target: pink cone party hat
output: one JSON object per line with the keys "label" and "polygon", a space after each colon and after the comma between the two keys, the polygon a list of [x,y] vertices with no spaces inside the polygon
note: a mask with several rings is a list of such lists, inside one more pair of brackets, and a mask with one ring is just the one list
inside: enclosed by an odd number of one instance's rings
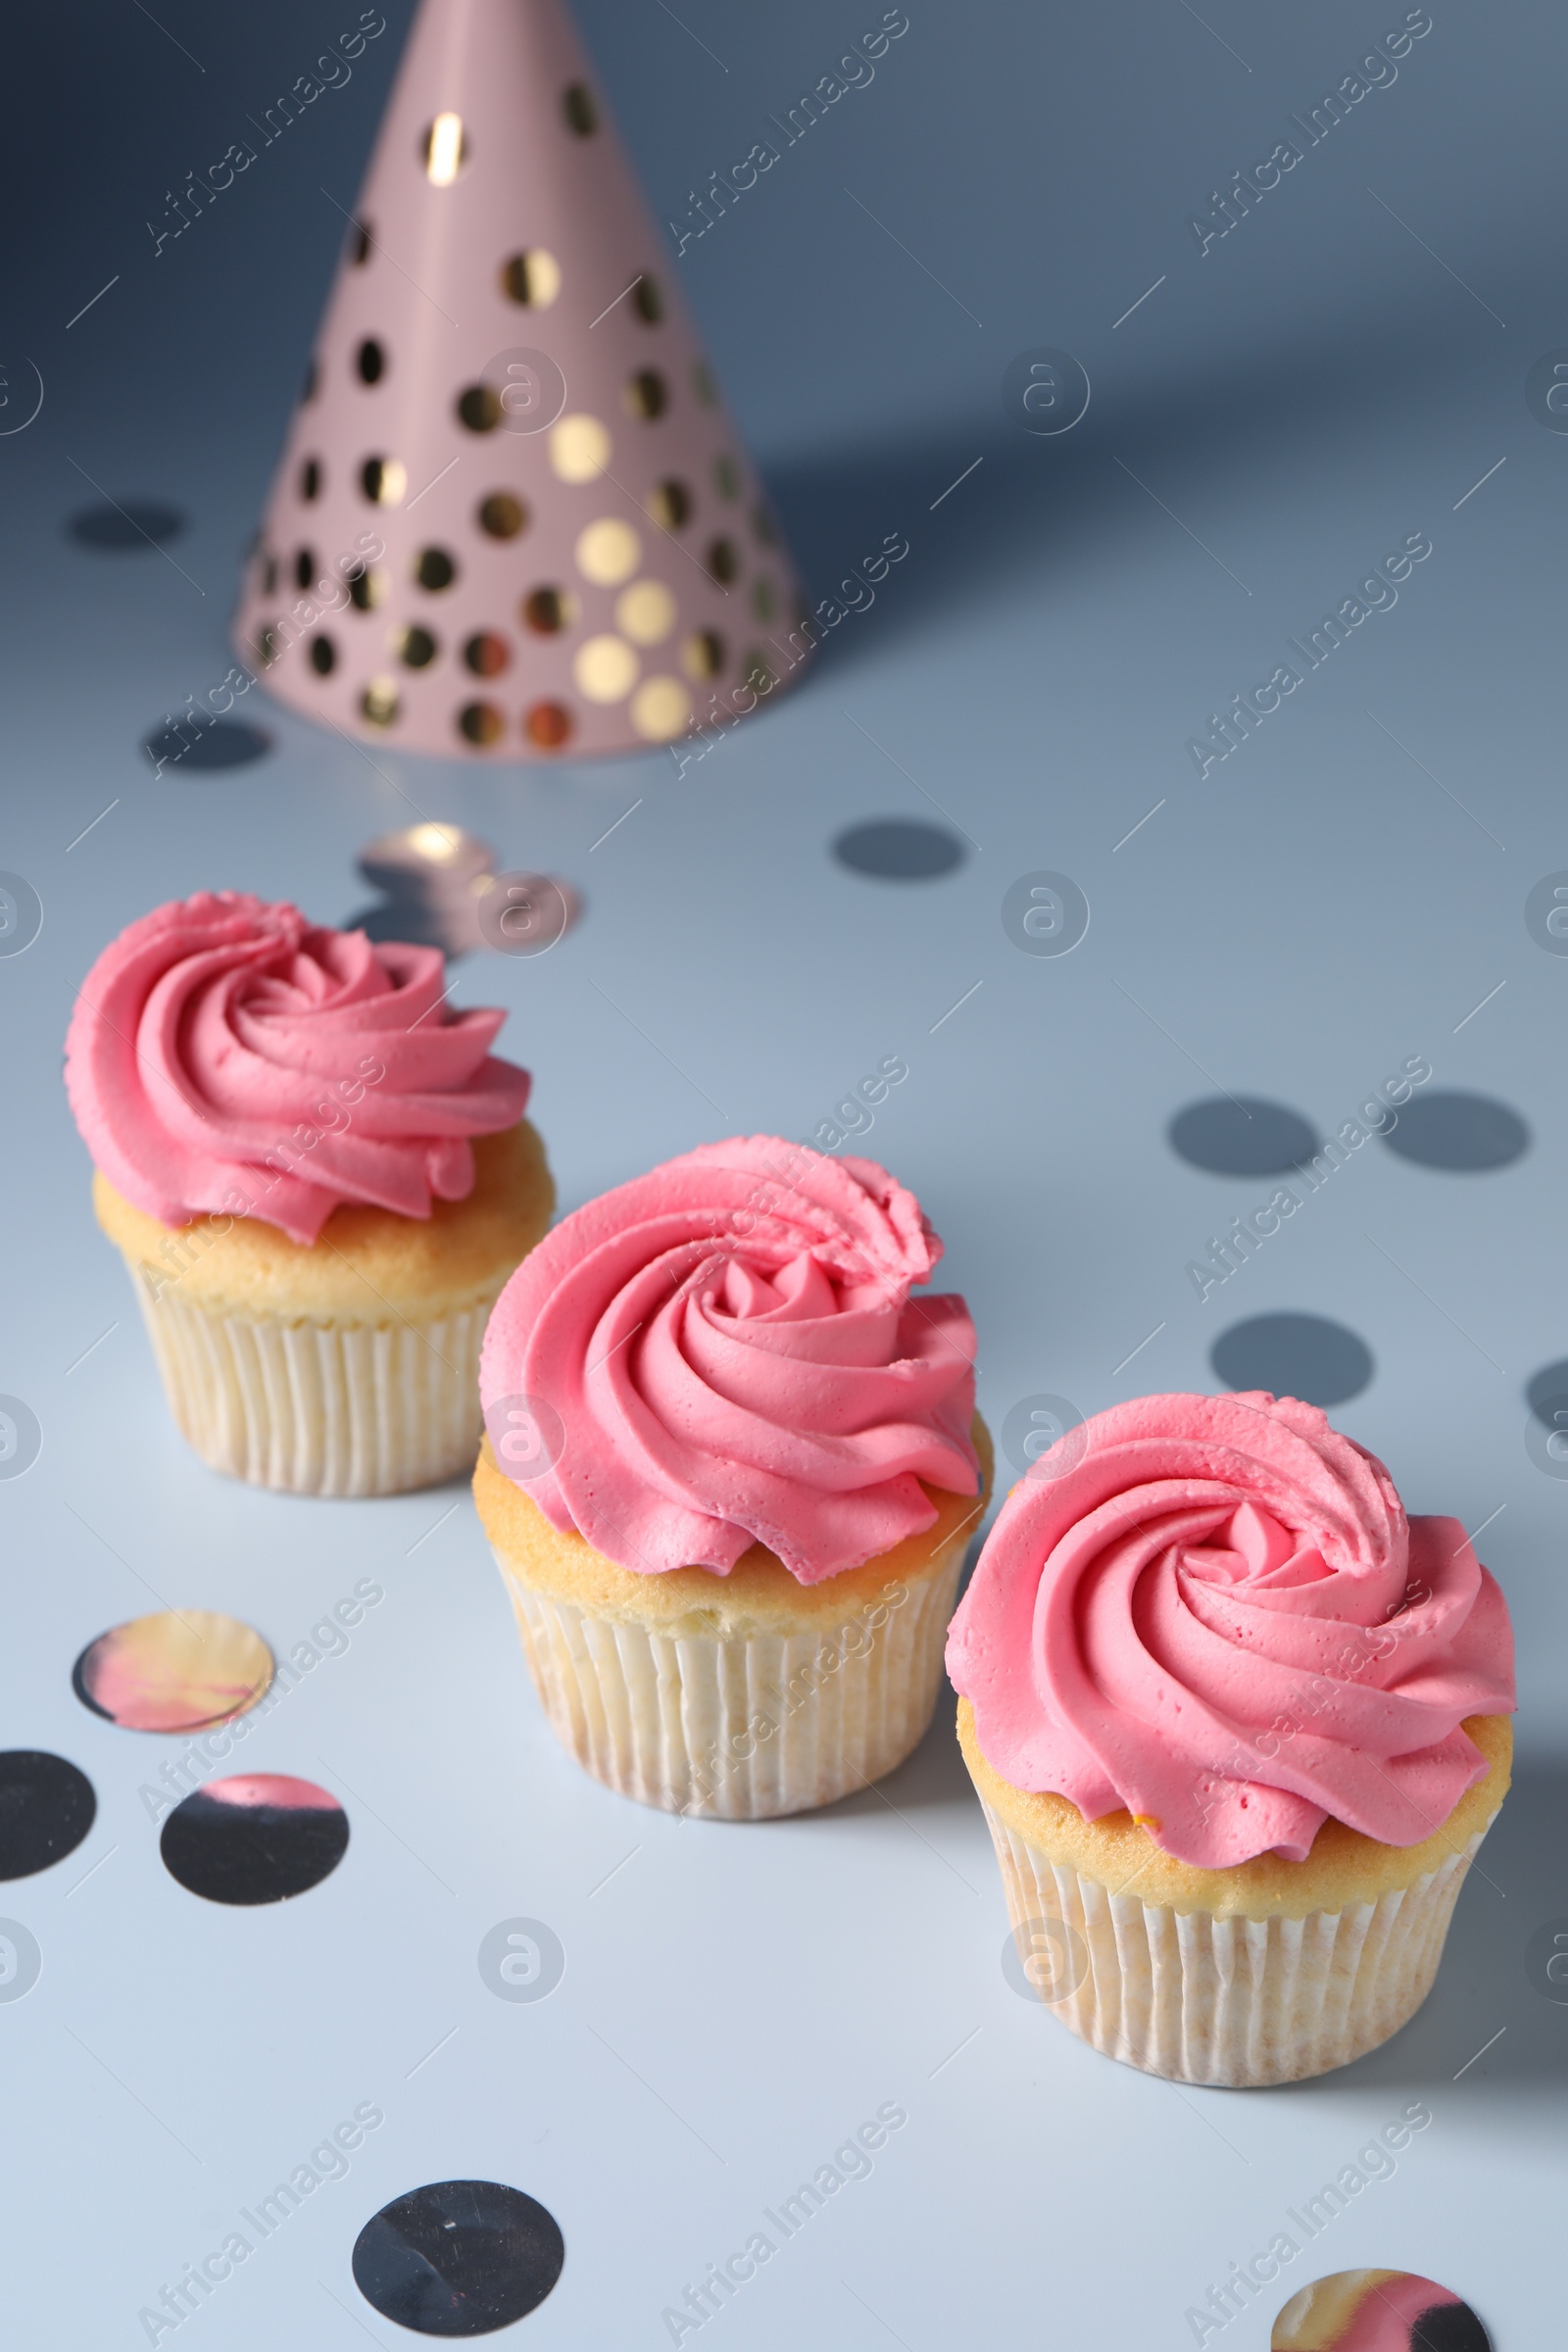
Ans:
{"label": "pink cone party hat", "polygon": [[721,404],[661,239],[560,0],[422,0],[397,79],[241,597],[234,642],[286,705],[353,735],[429,753],[516,760],[618,754],[741,714],[796,674],[808,648],[794,576],[765,501]]}

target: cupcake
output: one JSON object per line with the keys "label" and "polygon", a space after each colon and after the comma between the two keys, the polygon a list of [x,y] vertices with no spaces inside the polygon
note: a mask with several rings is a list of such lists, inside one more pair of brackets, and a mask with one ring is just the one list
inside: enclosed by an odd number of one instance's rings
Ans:
{"label": "cupcake", "polygon": [[988,1817],[1024,1967],[1066,2025],[1107,2055],[1176,2081],[1241,2086],[1297,2081],[1352,2061],[1399,2030],[1430,1990],[1460,1883],[1508,1787],[1514,1696],[1511,1630],[1502,1596],[1453,1518],[1406,1516],[1386,1468],[1306,1403],[1257,1394],[1148,1397],[1100,1414],[1059,1442],[1007,1495],[954,1623],[946,1662],[960,1695],[958,1738]]}
{"label": "cupcake", "polygon": [[760,1137],[703,1147],[599,1198],[564,1220],[515,1271],[485,1332],[480,1380],[488,1436],[475,1473],[475,1502],[511,1594],[539,1696],[560,1739],[589,1772],[618,1792],[677,1812],[754,1820],[824,1805],[895,1769],[929,1727],[942,1672],[942,1645],[965,1548],[989,1491],[989,1443],[973,1409],[973,1325],[956,1296],[913,1297],[942,1251],[913,1196],[877,1165]]}
{"label": "cupcake", "polygon": [[514,1267],[547,1229],[555,1199],[539,1137],[523,1118],[530,1075],[489,1054],[503,1011],[446,1009],[443,960],[437,950],[313,926],[294,906],[224,891],[164,906],[128,927],[99,957],[80,990],[68,1040],[66,1079],[74,1113],[95,1162],[95,1213],[127,1261],[177,1426],[206,1462],[236,1477],[296,1493],[366,1495],[430,1485],[467,1466],[480,1434],[476,1359],[486,1317]]}

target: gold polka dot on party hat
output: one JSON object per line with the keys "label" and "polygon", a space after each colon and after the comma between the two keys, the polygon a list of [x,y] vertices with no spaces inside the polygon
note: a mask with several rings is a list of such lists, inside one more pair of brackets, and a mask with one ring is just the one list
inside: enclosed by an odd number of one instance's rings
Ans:
{"label": "gold polka dot on party hat", "polygon": [[648,647],[662,642],[674,627],[677,614],[675,599],[665,583],[653,579],[643,579],[626,588],[615,602],[614,616],[617,629],[635,644]]}
{"label": "gold polka dot on party hat", "polygon": [[510,664],[512,651],[506,640],[494,631],[479,631],[470,636],[465,644],[463,656],[466,666],[476,675],[488,678],[501,674]]}
{"label": "gold polka dot on party hat", "polygon": [[469,157],[469,144],[462,118],[454,112],[444,112],[437,116],[427,129],[421,142],[421,154],[426,175],[433,187],[449,187],[466,167]]}
{"label": "gold polka dot on party hat", "polygon": [[598,418],[583,413],[562,417],[550,430],[548,446],[551,465],[559,479],[571,484],[582,484],[595,480],[606,470],[613,451],[609,431]]}
{"label": "gold polka dot on party hat", "polygon": [[691,518],[693,508],[692,496],[687,486],[677,478],[667,478],[659,482],[647,493],[644,503],[651,519],[662,530],[674,534]]}
{"label": "gold polka dot on party hat", "polygon": [[464,707],[458,714],[457,725],[465,740],[481,747],[488,747],[500,739],[505,727],[504,715],[495,705],[483,702],[473,702]]}
{"label": "gold polka dot on party hat", "polygon": [[502,289],[513,302],[535,309],[546,309],[555,303],[561,289],[563,271],[554,254],[542,247],[533,247],[511,256],[501,269]]}
{"label": "gold polka dot on party hat", "polygon": [[399,460],[382,456],[373,456],[366,461],[361,469],[361,484],[365,497],[372,503],[395,508],[401,504],[407,490],[407,469]]}
{"label": "gold polka dot on party hat", "polygon": [[526,626],[538,635],[555,635],[573,626],[576,618],[576,600],[569,592],[555,585],[542,585],[529,593],[521,604],[521,615]]}
{"label": "gold polka dot on party hat", "polygon": [[638,658],[630,646],[617,636],[603,634],[589,639],[580,647],[573,661],[572,674],[579,691],[589,700],[601,704],[618,703],[628,694],[638,675]]}
{"label": "gold polka dot on party hat", "polygon": [[638,733],[647,740],[659,742],[669,741],[684,730],[691,715],[688,692],[680,681],[666,674],[648,677],[639,685],[630,704],[631,720]]}
{"label": "gold polka dot on party hat", "polygon": [[716,631],[705,630],[692,633],[684,640],[681,651],[682,665],[693,680],[702,681],[716,676],[723,666],[725,653],[723,641]]}
{"label": "gold polka dot on party hat", "polygon": [[501,540],[508,540],[516,536],[526,527],[527,511],[522,502],[512,493],[492,493],[483,499],[477,511],[478,525],[488,536]]}
{"label": "gold polka dot on party hat", "polygon": [[545,699],[531,706],[524,717],[523,726],[526,737],[540,749],[558,750],[569,739],[573,724],[570,712],[560,702]]}
{"label": "gold polka dot on party hat", "polygon": [[641,558],[641,545],[637,532],[624,520],[607,516],[591,523],[578,535],[575,547],[575,561],[584,577],[597,585],[615,586],[628,579],[637,567]]}

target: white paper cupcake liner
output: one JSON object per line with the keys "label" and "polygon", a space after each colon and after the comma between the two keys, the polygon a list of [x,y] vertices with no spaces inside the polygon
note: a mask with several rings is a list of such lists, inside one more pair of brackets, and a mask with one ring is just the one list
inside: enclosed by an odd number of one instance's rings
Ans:
{"label": "white paper cupcake liner", "polygon": [[600,1617],[530,1586],[499,1548],[495,1554],[513,1599],[533,1679],[553,1729],[581,1765],[606,1786],[640,1802],[701,1817],[755,1821],[827,1805],[889,1773],[910,1753],[930,1724],[942,1679],[944,1645],[967,1534],[939,1572],[892,1590],[880,1624],[851,1614],[842,1625],[784,1635],[662,1634],[641,1625]]}
{"label": "white paper cupcake liner", "polygon": [[470,1467],[482,1431],[478,1377],[479,1347],[494,1296],[429,1321],[352,1325],[218,1313],[178,1299],[168,1283],[158,1298],[133,1264],[131,1270],[174,1422],[198,1454],[213,1467],[247,1482],[299,1494],[346,1497],[384,1494],[438,1483]]}
{"label": "white paper cupcake liner", "polygon": [[985,1806],[1024,1969],[1058,2019],[1106,2056],[1175,2082],[1233,2087],[1263,2086],[1310,2078],[1349,2063],[1384,2042],[1413,2016],[1432,1986],[1460,1885],[1486,1831],[1409,1886],[1342,1911],[1256,1920],[1183,1913],[1112,1891],[1034,1848]]}

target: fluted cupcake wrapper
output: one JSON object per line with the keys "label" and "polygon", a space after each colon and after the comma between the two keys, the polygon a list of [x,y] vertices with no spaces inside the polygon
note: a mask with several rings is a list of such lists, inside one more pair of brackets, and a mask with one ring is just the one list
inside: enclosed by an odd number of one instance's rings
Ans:
{"label": "fluted cupcake wrapper", "polygon": [[889,1773],[908,1755],[929,1727],[942,1679],[944,1645],[968,1530],[940,1564],[883,1595],[881,1624],[851,1616],[842,1626],[784,1634],[661,1633],[636,1623],[598,1616],[528,1584],[501,1549],[495,1552],[514,1603],[528,1663],[546,1713],[563,1743],[595,1778],[623,1795],[674,1812],[738,1820],[777,1817],[826,1805]]}
{"label": "fluted cupcake wrapper", "polygon": [[355,1325],[219,1312],[182,1300],[165,1275],[149,1283],[147,1270],[127,1260],[175,1423],[195,1450],[211,1467],[257,1485],[328,1497],[385,1494],[439,1483],[469,1467],[480,1440],[478,1358],[485,1322],[500,1289],[458,1311],[427,1319]]}
{"label": "fluted cupcake wrapper", "polygon": [[1025,1972],[1058,2019],[1103,2054],[1170,2081],[1232,2087],[1263,2086],[1311,2078],[1351,2062],[1384,2042],[1413,2017],[1432,1986],[1460,1886],[1486,1833],[1484,1828],[1434,1870],[1373,1901],[1294,1918],[1231,1918],[1146,1904],[1050,1859],[985,1807],[1002,1873],[1009,1916]]}

